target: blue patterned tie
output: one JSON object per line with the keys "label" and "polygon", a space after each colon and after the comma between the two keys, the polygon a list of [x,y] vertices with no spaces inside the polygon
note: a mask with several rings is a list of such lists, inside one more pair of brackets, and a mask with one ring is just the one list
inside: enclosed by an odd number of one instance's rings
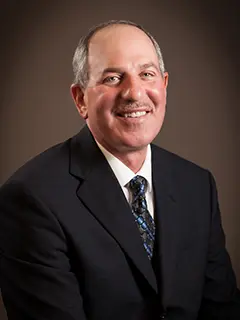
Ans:
{"label": "blue patterned tie", "polygon": [[151,259],[153,254],[154,241],[155,235],[155,226],[154,221],[149,212],[147,208],[147,204],[145,196],[147,180],[144,177],[136,175],[129,183],[130,190],[132,193],[132,202],[131,206],[132,208],[132,212],[135,218],[135,220],[139,228],[141,237],[142,237],[143,243],[148,255],[148,258]]}

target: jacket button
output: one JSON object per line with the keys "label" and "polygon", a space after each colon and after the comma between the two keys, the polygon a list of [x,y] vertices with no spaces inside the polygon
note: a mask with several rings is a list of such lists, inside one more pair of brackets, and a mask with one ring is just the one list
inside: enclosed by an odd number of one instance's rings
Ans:
{"label": "jacket button", "polygon": [[168,313],[164,312],[160,315],[160,319],[166,319],[167,314]]}

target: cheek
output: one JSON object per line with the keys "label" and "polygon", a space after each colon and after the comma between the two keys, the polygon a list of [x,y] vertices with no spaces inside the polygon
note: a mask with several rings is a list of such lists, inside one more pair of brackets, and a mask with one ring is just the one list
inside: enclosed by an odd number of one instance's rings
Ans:
{"label": "cheek", "polygon": [[151,90],[149,92],[149,96],[153,102],[156,108],[157,107],[163,107],[165,105],[166,101],[166,89],[162,87],[158,88],[154,87],[156,88],[151,88]]}
{"label": "cheek", "polygon": [[90,88],[86,98],[85,102],[89,107],[96,106],[101,103],[101,101],[104,97],[105,93],[104,91],[99,89],[100,88],[92,88],[91,90]]}
{"label": "cheek", "polygon": [[166,89],[162,87],[156,88],[157,87],[150,89],[149,95],[153,101],[154,101],[156,105],[159,103],[164,102],[166,99]]}
{"label": "cheek", "polygon": [[113,106],[113,103],[115,98],[114,93],[110,92],[108,88],[104,88],[103,86],[99,86],[97,87],[92,89],[90,95],[89,93],[88,104],[89,108],[99,110],[102,112],[106,110],[107,110]]}

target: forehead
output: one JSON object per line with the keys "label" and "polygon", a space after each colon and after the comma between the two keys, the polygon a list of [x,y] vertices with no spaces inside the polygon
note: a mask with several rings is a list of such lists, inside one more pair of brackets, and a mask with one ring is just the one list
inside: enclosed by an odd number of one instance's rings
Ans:
{"label": "forehead", "polygon": [[105,28],[97,32],[91,39],[89,45],[89,49],[88,60],[90,71],[98,70],[109,66],[124,67],[128,64],[138,64],[151,63],[158,64],[158,60],[155,48],[150,38],[141,30],[136,27],[127,25],[114,25]]}

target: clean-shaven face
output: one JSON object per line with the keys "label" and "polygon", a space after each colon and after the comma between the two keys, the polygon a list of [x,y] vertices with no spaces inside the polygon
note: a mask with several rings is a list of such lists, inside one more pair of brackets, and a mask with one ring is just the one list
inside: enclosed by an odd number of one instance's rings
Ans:
{"label": "clean-shaven face", "polygon": [[109,151],[114,154],[129,152],[144,149],[155,138],[162,126],[165,114],[166,98],[166,91],[168,75],[162,76],[159,67],[158,58],[154,47],[151,41],[145,33],[136,27],[123,25],[115,25],[103,29],[97,32],[92,38],[89,45],[89,81],[83,97],[84,105],[87,111],[87,123],[95,139]]}

